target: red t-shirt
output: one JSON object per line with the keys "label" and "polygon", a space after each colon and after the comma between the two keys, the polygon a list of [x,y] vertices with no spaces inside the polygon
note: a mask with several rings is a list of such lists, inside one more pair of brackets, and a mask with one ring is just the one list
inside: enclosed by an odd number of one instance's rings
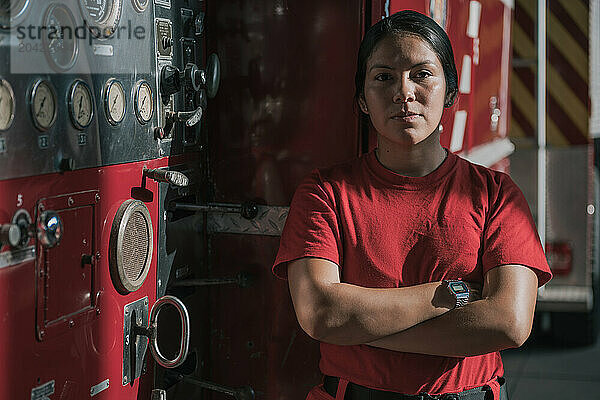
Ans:
{"label": "red t-shirt", "polygon": [[[473,164],[451,153],[435,171],[423,177],[406,177],[386,169],[372,152],[348,163],[312,172],[301,184],[295,193],[283,232],[273,271],[280,278],[287,278],[287,262],[304,257],[320,257],[331,261],[340,266],[341,281],[366,287],[393,288],[449,279],[483,282],[483,277],[491,268],[504,264],[523,264],[537,273],[539,285],[544,284],[552,277],[527,203],[521,192],[508,175]],[[503,365],[498,352],[478,356],[458,358],[405,353],[363,345],[343,346],[321,342],[320,368],[323,374],[340,377],[364,386],[408,394],[426,393],[437,394],[462,391],[494,382],[496,377],[503,375]]]}

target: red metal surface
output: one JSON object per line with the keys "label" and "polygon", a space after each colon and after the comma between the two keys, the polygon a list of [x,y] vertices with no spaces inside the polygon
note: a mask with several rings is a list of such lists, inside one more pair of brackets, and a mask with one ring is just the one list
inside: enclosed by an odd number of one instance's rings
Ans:
{"label": "red metal surface", "polygon": [[[31,398],[32,389],[50,381],[55,380],[55,394],[50,398],[71,399],[89,398],[91,387],[109,378],[110,388],[97,395],[93,399],[149,399],[152,386],[152,368],[132,385],[122,386],[123,334],[123,306],[148,295],[151,307],[156,298],[156,252],[154,252],[149,274],[141,290],[124,296],[117,293],[111,281],[108,264],[108,250],[110,230],[116,210],[141,185],[143,167],[155,168],[168,165],[168,158],[151,161],[10,180],[0,182],[2,216],[4,224],[20,208],[25,208],[33,217],[36,204],[42,199],[48,207],[63,208],[64,237],[58,247],[45,252],[38,250],[38,259],[46,265],[39,265],[33,260],[0,269],[0,360],[0,399],[18,399]],[[146,179],[146,188],[153,193],[152,199],[146,199],[154,227],[158,227],[157,183]],[[59,205],[70,196],[51,199],[51,197],[90,190],[91,199],[82,194],[73,196],[76,203],[89,205],[67,210],[67,205]],[[93,266],[81,266],[81,254],[94,248],[100,255]],[[36,337],[36,310],[40,315],[37,324],[43,324],[46,334],[40,340]],[[36,287],[39,282],[43,282],[37,296],[47,296],[36,300]],[[47,279],[38,275],[41,270],[47,273]],[[96,190],[100,197],[95,201]]]}
{"label": "red metal surface", "polygon": [[[467,151],[475,147],[506,136],[508,127],[507,123],[508,117],[508,71],[502,80],[502,71],[510,69],[510,53],[502,59],[503,47],[510,44],[510,9],[500,1],[480,1],[482,7],[478,38],[474,39],[466,35],[469,18],[469,0],[446,1],[447,13],[445,29],[451,41],[460,84],[464,56],[469,55],[472,60],[470,92],[459,94],[453,107],[445,110],[442,119],[443,132],[441,136],[441,142],[444,147],[450,147],[452,137],[455,112],[461,110],[467,111],[467,119],[462,147],[459,151]],[[430,1],[391,0],[390,5],[390,14],[407,8],[429,15]],[[492,96],[497,97],[502,114],[497,131],[490,130],[490,100]],[[381,17],[374,10],[373,24]]]}
{"label": "red metal surface", "polygon": [[[259,2],[208,2],[209,52],[216,52],[222,61],[222,80],[218,95],[210,106],[210,153],[217,201],[239,202],[251,199],[270,205],[288,205],[298,183],[311,169],[334,164],[357,156],[359,151],[358,113],[353,101],[355,62],[363,25],[363,1],[285,2],[274,0]],[[219,234],[210,238],[212,276],[231,277],[242,271],[249,271],[258,277],[251,288],[223,287],[210,289],[211,309],[210,355],[206,361],[206,377],[217,382],[234,386],[252,385],[262,399],[303,399],[311,386],[319,382],[318,343],[307,336],[298,325],[290,300],[287,284],[272,275],[270,269],[278,247],[278,238],[248,235]],[[212,393],[213,398],[228,398],[224,395]]]}

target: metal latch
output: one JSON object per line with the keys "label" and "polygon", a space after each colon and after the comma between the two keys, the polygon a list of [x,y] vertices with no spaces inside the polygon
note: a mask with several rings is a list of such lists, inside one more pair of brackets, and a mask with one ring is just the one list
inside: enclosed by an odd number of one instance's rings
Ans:
{"label": "metal latch", "polygon": [[[134,381],[141,376],[143,368],[143,362],[147,347],[150,346],[150,352],[157,363],[164,368],[174,368],[180,366],[185,360],[189,351],[190,327],[188,311],[184,304],[177,297],[166,295],[156,301],[151,310],[148,319],[148,296],[124,306],[123,359],[123,369],[122,382],[123,386]],[[168,359],[161,352],[158,345],[157,323],[159,313],[165,305],[172,305],[178,311],[182,323],[181,338],[179,352],[174,359]]]}

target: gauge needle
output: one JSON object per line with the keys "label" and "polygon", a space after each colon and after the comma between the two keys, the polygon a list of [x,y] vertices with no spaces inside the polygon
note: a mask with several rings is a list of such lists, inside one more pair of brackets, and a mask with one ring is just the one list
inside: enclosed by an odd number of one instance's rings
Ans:
{"label": "gauge needle", "polygon": [[44,97],[42,100],[40,107],[37,114],[35,115],[38,116],[39,116],[43,109],[45,101],[47,97]]}
{"label": "gauge needle", "polygon": [[82,103],[83,97],[84,96],[80,97],[79,105],[78,118],[80,118],[82,114]]}
{"label": "gauge needle", "polygon": [[144,97],[142,101],[141,107],[143,110],[147,97]]}
{"label": "gauge needle", "polygon": [[118,97],[119,96],[115,96],[114,99],[113,103],[111,107],[111,114],[114,110],[114,108],[116,104]]}

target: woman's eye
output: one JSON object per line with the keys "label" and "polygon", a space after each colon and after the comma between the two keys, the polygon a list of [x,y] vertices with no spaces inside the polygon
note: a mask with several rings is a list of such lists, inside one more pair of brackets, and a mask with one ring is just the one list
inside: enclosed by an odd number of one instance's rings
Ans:
{"label": "woman's eye", "polygon": [[391,75],[386,73],[380,73],[382,74],[378,74],[375,76],[375,80],[381,81],[385,81],[391,79]]}
{"label": "woman's eye", "polygon": [[424,79],[432,75],[429,71],[419,71],[413,76],[418,79]]}

